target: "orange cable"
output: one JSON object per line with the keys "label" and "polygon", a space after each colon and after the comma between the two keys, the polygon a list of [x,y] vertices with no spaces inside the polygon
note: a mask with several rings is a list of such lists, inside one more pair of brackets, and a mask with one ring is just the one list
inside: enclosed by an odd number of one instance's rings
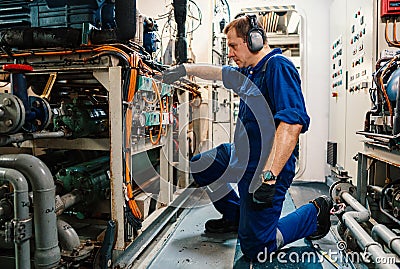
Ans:
{"label": "orange cable", "polygon": [[[125,150],[125,176],[127,192],[128,199],[129,197],[128,205],[132,212],[135,217],[142,220],[143,217],[140,211],[134,198],[132,184],[131,179],[130,164],[131,158],[129,150]],[[127,100],[130,105],[133,101],[136,89],[136,81],[138,72],[137,68],[137,57],[135,54],[128,57],[129,61],[133,67],[130,71],[130,80]],[[126,133],[125,141],[126,147],[130,147],[131,141],[132,117],[132,107],[128,106],[125,119]]]}
{"label": "orange cable", "polygon": [[385,39],[388,44],[395,47],[399,47],[399,44],[397,44],[393,42],[389,39],[388,32],[388,20],[386,20],[385,29]]}

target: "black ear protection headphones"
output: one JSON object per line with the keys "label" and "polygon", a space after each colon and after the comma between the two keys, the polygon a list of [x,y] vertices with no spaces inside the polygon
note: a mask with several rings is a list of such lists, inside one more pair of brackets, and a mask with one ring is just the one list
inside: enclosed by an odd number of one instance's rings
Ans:
{"label": "black ear protection headphones", "polygon": [[247,38],[247,45],[249,49],[251,52],[255,52],[259,51],[263,48],[264,44],[265,36],[264,31],[259,27],[258,27],[256,15],[246,15],[247,19],[249,20],[250,26],[250,30],[248,31]]}

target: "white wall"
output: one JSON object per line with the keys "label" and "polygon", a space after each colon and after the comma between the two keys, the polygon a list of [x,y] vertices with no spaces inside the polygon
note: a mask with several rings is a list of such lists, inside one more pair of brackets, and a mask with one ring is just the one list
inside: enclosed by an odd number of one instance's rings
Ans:
{"label": "white wall", "polygon": [[[330,55],[329,46],[330,42],[329,37],[329,10],[332,0],[269,0],[265,1],[257,0],[229,0],[232,19],[239,12],[241,7],[263,6],[276,5],[295,5],[297,10],[302,17],[302,28],[303,38],[301,39],[302,71],[302,80],[308,112],[311,118],[311,125],[309,131],[302,137],[305,148],[302,149],[304,165],[303,170],[299,175],[299,179],[323,181],[326,174],[326,144],[328,137],[329,90],[329,59]],[[212,11],[213,1],[197,0],[196,2],[202,10],[203,18],[203,25],[194,33],[193,49],[196,55],[196,62],[211,62]],[[146,1],[138,1],[138,6],[141,12],[149,16],[155,17],[166,12],[165,4],[173,1],[148,0]]]}
{"label": "white wall", "polygon": [[326,174],[326,144],[328,137],[329,95],[329,61],[330,57],[329,46],[329,7],[332,1],[330,0],[287,0],[268,0],[264,1],[258,0],[229,0],[232,16],[233,17],[238,13],[242,7],[294,5],[302,18],[302,30],[301,48],[302,62],[301,64],[303,89],[306,101],[307,109],[311,119],[311,123],[309,131],[301,138],[303,146],[302,151],[303,165],[297,178],[304,180],[314,180],[323,181]]}

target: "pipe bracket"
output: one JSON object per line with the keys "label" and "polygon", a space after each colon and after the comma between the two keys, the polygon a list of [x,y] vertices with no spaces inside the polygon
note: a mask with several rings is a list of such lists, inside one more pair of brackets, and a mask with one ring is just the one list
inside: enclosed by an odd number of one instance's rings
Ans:
{"label": "pipe bracket", "polygon": [[21,220],[12,220],[12,224],[14,231],[14,242],[18,244],[20,244],[25,241],[30,239],[32,236],[32,218],[27,218],[29,219]]}

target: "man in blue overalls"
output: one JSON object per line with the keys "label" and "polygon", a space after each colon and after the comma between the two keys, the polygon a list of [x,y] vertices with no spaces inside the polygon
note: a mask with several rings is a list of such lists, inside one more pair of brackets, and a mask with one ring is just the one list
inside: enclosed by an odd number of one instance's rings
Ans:
{"label": "man in blue overalls", "polygon": [[[234,60],[238,67],[195,64],[184,64],[164,71],[163,78],[165,83],[171,83],[185,75],[191,75],[210,80],[222,80],[226,88],[231,89],[240,96],[239,112],[233,144],[226,143],[208,151],[194,156],[190,162],[191,172],[196,183],[201,186],[206,186],[206,190],[215,207],[222,215],[221,219],[208,220],[205,225],[206,232],[220,233],[237,231],[242,251],[245,256],[255,260],[260,258],[260,253],[271,253],[285,245],[301,238],[318,239],[323,237],[330,231],[330,210],[332,206],[332,200],[326,196],[322,196],[299,208],[294,212],[282,218],[280,216],[286,193],[295,175],[295,158],[293,151],[298,141],[299,134],[308,130],[310,120],[307,114],[301,88],[301,81],[297,70],[291,61],[283,56],[280,49],[271,49],[267,43],[265,32],[258,24],[255,16],[248,15],[236,19],[227,25],[224,32],[227,36],[229,51],[228,57]],[[238,182],[239,197],[229,183]]]}

